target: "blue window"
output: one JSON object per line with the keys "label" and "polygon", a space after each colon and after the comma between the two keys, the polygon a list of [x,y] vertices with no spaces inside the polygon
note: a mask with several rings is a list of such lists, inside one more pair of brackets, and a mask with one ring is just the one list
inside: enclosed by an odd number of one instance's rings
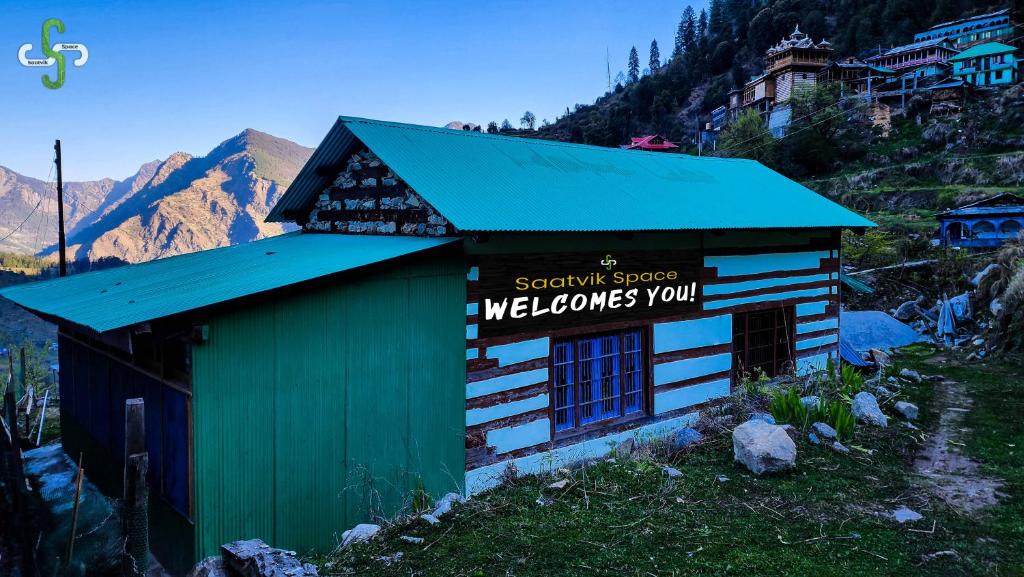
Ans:
{"label": "blue window", "polygon": [[578,337],[556,341],[553,350],[553,387],[555,432],[562,432],[614,418],[643,414],[646,382],[646,366],[647,350],[641,329],[624,331],[599,335]]}

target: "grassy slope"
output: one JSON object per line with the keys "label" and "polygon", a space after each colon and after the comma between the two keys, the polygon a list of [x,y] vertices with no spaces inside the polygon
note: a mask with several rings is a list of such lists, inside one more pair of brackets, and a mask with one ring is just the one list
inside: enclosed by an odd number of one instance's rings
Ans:
{"label": "grassy slope", "polygon": [[[1024,455],[1013,444],[1024,447],[1020,414],[1018,367],[995,365],[957,369],[929,366],[929,352],[919,348],[908,356],[908,363],[967,382],[976,400],[967,452],[984,461],[987,473],[1006,479],[1009,497],[991,512],[972,520],[961,516],[914,485],[911,460],[924,435],[896,426],[882,432],[860,428],[852,445],[875,451],[843,455],[803,442],[798,445],[798,468],[782,476],[758,480],[733,463],[729,437],[710,438],[693,451],[670,460],[685,474],[680,480],[668,480],[654,461],[615,460],[571,472],[572,483],[563,490],[548,489],[551,477],[527,477],[471,501],[434,528],[421,524],[390,529],[385,537],[330,560],[326,574],[423,575],[800,575],[998,575],[1023,573]],[[934,425],[938,408],[930,406],[931,384],[905,388],[909,397],[922,405],[924,426]],[[884,514],[904,504],[924,514],[924,521],[901,527]],[[953,549],[961,558],[922,561],[924,554]],[[388,566],[374,558],[403,551],[402,561]],[[424,537],[424,545],[414,545],[398,540],[400,534]],[[542,495],[553,499],[549,506],[536,504]],[[719,473],[731,478],[725,483],[715,481]]]}

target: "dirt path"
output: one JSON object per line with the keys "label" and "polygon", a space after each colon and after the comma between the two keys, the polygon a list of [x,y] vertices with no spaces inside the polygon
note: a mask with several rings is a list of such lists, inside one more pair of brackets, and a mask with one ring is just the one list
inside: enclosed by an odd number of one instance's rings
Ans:
{"label": "dirt path", "polygon": [[965,415],[969,413],[973,404],[963,383],[946,380],[935,385],[937,405],[942,408],[939,424],[915,460],[915,469],[923,477],[927,489],[953,507],[965,513],[972,513],[997,503],[1000,494],[1001,481],[983,476],[978,472],[978,463],[963,454],[961,437],[970,430],[962,426]]}

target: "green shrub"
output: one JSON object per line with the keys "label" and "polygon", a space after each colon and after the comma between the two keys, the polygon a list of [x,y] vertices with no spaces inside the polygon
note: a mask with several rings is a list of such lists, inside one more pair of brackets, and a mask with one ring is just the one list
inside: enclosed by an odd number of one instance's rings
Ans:
{"label": "green shrub", "polygon": [[862,390],[864,380],[862,375],[851,365],[847,364],[842,366],[840,377],[840,382],[839,393],[843,398],[850,399]]}
{"label": "green shrub", "polygon": [[431,498],[427,492],[422,478],[417,477],[416,481],[416,485],[413,491],[412,500],[412,508],[414,512],[419,513],[428,510],[430,507],[432,502]]}
{"label": "green shrub", "polygon": [[773,417],[777,423],[787,423],[801,428],[805,427],[808,421],[808,411],[801,400],[799,391],[795,388],[789,388],[787,389],[777,389],[772,394],[769,403],[769,410]]}
{"label": "green shrub", "polygon": [[855,419],[849,407],[845,402],[837,400],[820,402],[816,408],[815,415],[816,420],[823,422],[827,424],[837,431],[837,434],[840,441],[845,441],[850,439],[853,435],[855,427]]}

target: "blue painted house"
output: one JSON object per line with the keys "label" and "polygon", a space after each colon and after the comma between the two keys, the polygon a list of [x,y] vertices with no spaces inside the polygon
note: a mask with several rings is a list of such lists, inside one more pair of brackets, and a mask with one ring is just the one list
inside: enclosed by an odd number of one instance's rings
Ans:
{"label": "blue painted house", "polygon": [[963,205],[936,215],[940,223],[940,237],[943,243],[948,246],[974,248],[993,248],[999,246],[1008,240],[1018,238],[1024,225],[1024,198],[1014,194],[1004,193],[973,203]]}
{"label": "blue painted house", "polygon": [[989,86],[1015,84],[1019,81],[1019,73],[1020,61],[1016,56],[1017,48],[997,42],[990,42],[974,46],[949,59],[953,66],[952,73],[953,77],[971,83],[976,86]]}
{"label": "blue painted house", "polygon": [[[746,374],[814,371],[839,355],[841,231],[874,226],[871,222],[754,161],[606,148],[344,117],[337,121],[267,219],[297,224],[301,232],[236,246],[5,289],[2,295],[61,326],[61,381],[62,414],[78,439],[117,449],[118,411],[125,395],[145,395],[155,428],[151,451],[163,450],[163,475],[152,478],[153,498],[165,499],[178,531],[169,552],[192,560],[214,554],[221,543],[256,536],[276,546],[305,551],[332,547],[332,536],[367,518],[369,502],[380,515],[391,515],[420,486],[436,497],[450,490],[476,493],[497,485],[510,468],[527,474],[606,454],[617,441],[663,436],[695,421],[701,409],[726,399]],[[99,447],[89,458],[93,469],[121,470]]]}
{"label": "blue painted house", "polygon": [[1015,26],[1012,21],[1009,9],[1004,9],[998,11],[941,23],[915,35],[914,42],[920,42],[944,38],[949,39],[958,50],[963,50],[977,44],[1008,39],[1015,35]]}

